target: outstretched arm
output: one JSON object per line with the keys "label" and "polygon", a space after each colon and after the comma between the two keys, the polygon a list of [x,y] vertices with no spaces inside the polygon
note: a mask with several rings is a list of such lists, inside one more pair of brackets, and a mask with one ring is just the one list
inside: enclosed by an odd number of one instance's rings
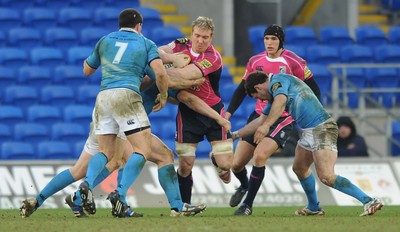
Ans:
{"label": "outstretched arm", "polygon": [[178,93],[178,100],[186,105],[191,109],[205,116],[215,120],[218,124],[224,128],[226,132],[230,131],[231,127],[231,123],[220,115],[220,114],[213,109],[209,106],[201,99],[193,94],[183,90]]}

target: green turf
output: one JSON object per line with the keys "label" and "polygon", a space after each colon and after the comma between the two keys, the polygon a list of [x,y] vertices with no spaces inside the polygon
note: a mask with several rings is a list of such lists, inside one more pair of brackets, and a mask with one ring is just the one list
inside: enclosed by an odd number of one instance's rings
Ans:
{"label": "green turf", "polygon": [[262,231],[286,232],[291,231],[324,231],[328,232],[335,231],[348,231],[352,232],[359,231],[381,231],[385,232],[392,231],[400,231],[400,206],[386,206],[374,216],[359,217],[362,207],[349,207],[327,206],[323,208],[327,211],[325,216],[302,217],[296,216],[293,213],[297,207],[254,207],[253,215],[248,217],[238,216],[232,216],[234,209],[230,208],[209,208],[202,214],[192,217],[173,218],[169,217],[169,210],[164,208],[141,208],[136,210],[145,214],[143,218],[124,218],[120,219],[111,217],[110,209],[98,209],[97,214],[86,218],[74,218],[72,212],[67,209],[40,209],[28,218],[20,218],[18,210],[0,210],[0,232],[35,231],[69,231],[84,232],[95,231],[99,232],[106,231],[173,231],[177,232],[184,231],[253,231],[257,232]]}

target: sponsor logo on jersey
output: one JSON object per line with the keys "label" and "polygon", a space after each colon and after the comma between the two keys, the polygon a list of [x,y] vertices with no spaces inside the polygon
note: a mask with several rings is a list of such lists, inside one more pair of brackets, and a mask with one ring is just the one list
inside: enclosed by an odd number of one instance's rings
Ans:
{"label": "sponsor logo on jersey", "polygon": [[286,67],[285,66],[281,66],[279,67],[280,73],[286,73]]}
{"label": "sponsor logo on jersey", "polygon": [[271,89],[272,93],[273,93],[279,88],[283,86],[279,83],[281,82],[276,82],[278,83],[274,83]]}
{"label": "sponsor logo on jersey", "polygon": [[203,69],[206,69],[212,67],[212,63],[206,59],[203,60],[198,63]]}
{"label": "sponsor logo on jersey", "polygon": [[310,70],[307,66],[305,66],[304,71],[304,78],[305,80],[310,78],[312,74]]}
{"label": "sponsor logo on jersey", "polygon": [[262,66],[256,66],[255,70],[256,69],[258,71],[263,71],[263,70]]}
{"label": "sponsor logo on jersey", "polygon": [[135,122],[132,118],[132,120],[128,120],[127,123],[128,125],[132,125],[136,123]]}

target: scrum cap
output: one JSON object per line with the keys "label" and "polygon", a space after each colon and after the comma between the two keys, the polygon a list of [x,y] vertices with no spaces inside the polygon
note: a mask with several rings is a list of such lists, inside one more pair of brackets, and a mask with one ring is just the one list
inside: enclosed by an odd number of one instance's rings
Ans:
{"label": "scrum cap", "polygon": [[279,48],[283,48],[283,45],[285,41],[285,34],[282,28],[279,26],[275,24],[273,24],[265,29],[264,34],[264,38],[267,35],[273,35],[277,37],[278,37],[279,41],[280,41]]}

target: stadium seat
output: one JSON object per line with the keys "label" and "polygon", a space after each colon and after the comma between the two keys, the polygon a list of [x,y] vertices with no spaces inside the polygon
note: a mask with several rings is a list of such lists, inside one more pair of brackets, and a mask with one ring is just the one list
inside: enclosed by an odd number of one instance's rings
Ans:
{"label": "stadium seat", "polygon": [[379,63],[399,63],[400,61],[400,45],[383,45],[379,46],[374,49],[375,61]]}
{"label": "stadium seat", "polygon": [[[58,23],[63,27],[67,27],[72,29],[78,32],[79,31],[83,28],[87,27],[92,26],[93,19],[92,16],[92,11],[82,7],[65,7],[60,9],[58,17]],[[114,22],[117,24],[118,20]],[[119,14],[118,12],[117,16],[117,18]]]}
{"label": "stadium seat", "polygon": [[69,105],[64,108],[64,121],[66,122],[70,122],[80,124],[83,128],[87,128],[87,132],[89,132],[89,125],[92,120],[93,107],[92,106],[80,105]]}
{"label": "stadium seat", "polygon": [[3,159],[14,160],[26,160],[37,159],[37,158],[33,145],[29,143],[23,142],[4,142],[1,147],[2,151],[1,153]]}
{"label": "stadium seat", "polygon": [[172,119],[174,119],[175,115],[176,115],[175,112],[172,112],[172,108],[168,106],[170,104],[167,104],[166,107],[165,107],[159,111],[152,113],[149,116],[150,119],[164,121]]}
{"label": "stadium seat", "polygon": [[13,9],[23,9],[28,7],[32,7],[34,5],[35,1],[29,0],[9,0],[7,5],[9,5],[7,6]]}
{"label": "stadium seat", "polygon": [[[17,83],[17,77],[14,69],[7,68],[6,66],[0,66],[0,93],[2,93],[7,86],[10,86]],[[0,94],[0,100],[2,96],[3,98],[2,94]]]}
{"label": "stadium seat", "polygon": [[390,28],[388,32],[388,35],[391,43],[395,45],[400,45],[400,26],[394,26],[390,27]]}
{"label": "stadium seat", "polygon": [[226,66],[224,66],[221,73],[221,79],[222,83],[233,83],[233,76],[230,72],[228,67]]}
{"label": "stadium seat", "polygon": [[370,46],[377,46],[387,44],[388,42],[384,32],[380,28],[373,26],[360,26],[356,28],[355,29],[355,34],[357,42],[357,44],[361,45]]}
{"label": "stadium seat", "polygon": [[46,159],[50,160],[55,159],[61,159],[66,160],[71,159],[75,159],[76,157],[74,153],[71,148],[69,143],[61,141],[43,141],[38,144],[38,158],[41,159]]}
{"label": "stadium seat", "polygon": [[44,86],[52,84],[53,78],[51,70],[51,69],[45,66],[23,66],[19,68],[18,73],[18,83],[29,86],[34,87],[38,90],[39,90]]}
{"label": "stadium seat", "polygon": [[21,66],[26,65],[29,63],[29,58],[27,52],[23,49],[19,48],[3,47],[5,48],[0,48],[0,65],[5,66],[9,68],[17,68]]}
{"label": "stadium seat", "polygon": [[313,74],[314,78],[318,85],[320,89],[321,94],[321,98],[320,100],[323,105],[326,106],[332,103],[332,96],[331,98],[332,92],[332,76],[330,72],[328,70],[326,66],[318,64],[308,63],[308,67],[311,71]]}
{"label": "stadium seat", "polygon": [[161,125],[161,134],[159,135],[162,140],[167,139],[173,139],[175,138],[176,130],[176,125],[175,121],[171,121],[167,122],[163,122]]}
{"label": "stadium seat", "polygon": [[132,8],[136,8],[140,6],[140,1],[138,0],[105,0],[106,5],[119,8],[119,9]]}
{"label": "stadium seat", "polygon": [[101,7],[95,9],[93,19],[94,17],[94,24],[99,27],[105,28],[108,32],[109,33],[115,31],[117,31],[119,27],[118,24],[118,18],[121,11],[121,10],[115,7]]}
{"label": "stadium seat", "polygon": [[98,93],[100,89],[100,86],[98,85],[83,85],[78,88],[78,103],[83,104],[90,106],[94,106],[96,99]]}
{"label": "stadium seat", "polygon": [[105,4],[104,1],[92,0],[70,0],[71,5],[73,6],[80,7],[88,9],[92,9],[94,8],[103,6]]}
{"label": "stadium seat", "polygon": [[16,124],[25,121],[24,115],[22,109],[19,108],[19,107],[7,105],[0,105],[0,122],[10,126],[11,127],[12,127]]}
{"label": "stadium seat", "polygon": [[4,31],[0,31],[0,46],[3,47],[5,46],[7,42],[5,32]]}
{"label": "stadium seat", "polygon": [[[339,79],[339,88],[343,89],[346,87],[350,90],[352,91],[356,91],[353,86],[351,86],[354,85],[356,87],[362,89],[368,87],[368,80],[365,74],[365,70],[362,68],[348,68],[344,70],[340,69],[336,70],[336,73],[345,79],[353,85],[348,85],[350,84],[344,85],[344,84],[342,79]],[[348,106],[351,108],[358,108],[360,95],[358,92],[351,92],[347,93],[348,102]]]}
{"label": "stadium seat", "polygon": [[[150,38],[155,42],[157,46],[160,46],[168,44],[178,38],[183,38],[184,36],[182,32],[177,28],[173,26],[159,26],[161,27],[156,27],[152,29]],[[147,24],[147,19],[146,22]]]}
{"label": "stadium seat", "polygon": [[209,153],[211,152],[212,148],[210,144],[207,140],[204,140],[199,143],[196,151],[196,158],[209,158]]}
{"label": "stadium seat", "polygon": [[159,11],[153,8],[143,7],[137,7],[136,10],[137,10],[142,14],[144,21],[144,27],[149,28],[153,28],[157,27],[164,26],[164,23],[162,19]]}
{"label": "stadium seat", "polygon": [[40,65],[49,67],[53,67],[55,66],[64,64],[65,60],[63,53],[59,49],[52,47],[40,47],[36,48],[31,49],[31,63],[35,65]]}
{"label": "stadium seat", "polygon": [[51,131],[52,136],[52,140],[57,140],[71,143],[75,143],[80,141],[84,141],[86,140],[88,135],[80,124],[74,123],[57,123],[52,126],[52,133]]}
{"label": "stadium seat", "polygon": [[[370,85],[372,89],[373,88],[383,89],[388,88],[400,88],[400,77],[396,68],[370,68],[366,70],[366,75]],[[391,108],[400,101],[399,93],[391,92],[376,92],[371,95],[378,101],[386,108]]]}
{"label": "stadium seat", "polygon": [[57,10],[67,7],[70,5],[70,1],[60,0],[36,0],[37,5],[38,5],[52,9]]}
{"label": "stadium seat", "polygon": [[0,23],[2,30],[6,31],[12,28],[16,28],[21,26],[23,22],[21,18],[21,17],[20,13],[16,10],[9,8],[2,7],[1,9],[0,7]]}
{"label": "stadium seat", "polygon": [[229,102],[232,96],[238,85],[235,83],[224,83],[224,84],[220,86],[220,92],[221,98],[223,102]]}
{"label": "stadium seat", "polygon": [[370,47],[359,45],[350,45],[342,48],[340,51],[342,63],[370,63],[374,62],[374,58],[372,50]]}
{"label": "stadium seat", "polygon": [[342,61],[341,60],[338,49],[336,47],[324,45],[314,45],[307,48],[307,61],[311,63],[317,63],[323,65],[327,65],[335,63],[339,63]]}
{"label": "stadium seat", "polygon": [[54,70],[54,80],[56,84],[61,85],[67,85],[75,88],[76,87],[78,86],[87,84],[89,81],[88,77],[84,76],[82,67],[82,63],[81,65],[64,65],[56,66]]}
{"label": "stadium seat", "polygon": [[295,45],[306,46],[317,45],[318,43],[318,39],[314,31],[311,27],[305,26],[290,26],[285,28],[285,38],[286,44]]}
{"label": "stadium seat", "polygon": [[85,140],[77,142],[76,142],[74,146],[72,151],[75,158],[79,158],[79,157],[83,150],[86,142]]}
{"label": "stadium seat", "polygon": [[248,34],[249,40],[252,46],[253,50],[252,55],[255,55],[264,51],[265,51],[264,40],[264,32],[266,28],[266,26],[264,25],[253,25],[255,26],[250,26],[248,29]]}
{"label": "stadium seat", "polygon": [[350,45],[354,44],[354,41],[352,37],[351,37],[348,29],[340,26],[324,26],[319,28],[320,35],[319,37],[322,44],[325,45],[334,46],[339,48],[343,46]]}
{"label": "stadium seat", "polygon": [[175,158],[176,157],[175,150],[175,139],[168,138],[170,139],[163,139],[162,142],[170,149],[171,149],[174,154]]}
{"label": "stadium seat", "polygon": [[68,28],[56,27],[52,27],[54,28],[50,28],[46,29],[44,34],[45,42],[46,46],[55,47],[61,50],[66,54],[66,52],[70,47],[77,46],[79,42],[77,33],[73,30]]}
{"label": "stadium seat", "polygon": [[75,97],[74,92],[70,87],[66,86],[46,86],[42,88],[41,93],[41,102],[44,104],[48,104],[62,108],[66,106],[67,105],[74,104],[75,102]]}
{"label": "stadium seat", "polygon": [[15,125],[14,130],[14,135],[15,141],[28,142],[34,145],[38,143],[46,140],[50,140],[49,132],[46,126],[42,124],[36,123],[20,123]]}
{"label": "stadium seat", "polygon": [[5,89],[4,98],[4,102],[10,105],[14,105],[22,108],[23,109],[27,108],[29,106],[37,104],[39,101],[39,96],[37,91],[34,87],[18,85],[13,85],[15,86],[9,86]]}
{"label": "stadium seat", "polygon": [[33,48],[33,47],[37,47],[42,45],[42,37],[40,31],[34,28],[25,27],[21,27],[19,28],[14,28],[9,30],[8,35],[8,42],[10,46],[22,48],[26,50],[29,50]]}
{"label": "stadium seat", "polygon": [[8,125],[2,123],[1,125],[0,123],[0,144],[4,142],[12,141],[13,139],[13,134],[11,130]]}
{"label": "stadium seat", "polygon": [[110,33],[110,31],[104,28],[99,26],[100,27],[91,27],[83,28],[80,32],[80,44],[83,46],[88,46],[92,48],[92,50],[100,38],[101,38],[109,33]]}
{"label": "stadium seat", "polygon": [[26,8],[23,12],[23,21],[25,25],[29,27],[39,29],[37,30],[43,31],[47,28],[56,27],[57,23],[56,11],[50,8],[38,7],[33,7],[31,8]]}
{"label": "stadium seat", "polygon": [[[396,140],[396,141],[400,142],[400,121],[393,121],[391,126],[392,128],[392,139]],[[400,156],[400,146],[397,145],[393,143],[391,143],[391,152],[392,156]]]}
{"label": "stadium seat", "polygon": [[307,55],[306,50],[303,46],[293,45],[284,45],[284,49],[287,50],[294,52],[294,53],[305,60],[307,60]]}
{"label": "stadium seat", "polygon": [[68,49],[68,64],[71,65],[78,65],[82,66],[83,63],[86,58],[90,55],[94,48],[93,46],[93,48],[86,46],[76,46]]}
{"label": "stadium seat", "polygon": [[48,129],[51,129],[51,126],[56,123],[63,121],[63,118],[62,118],[60,109],[54,106],[48,105],[34,105],[36,106],[32,106],[28,107],[27,112],[27,121],[29,122],[40,123],[47,126]]}

